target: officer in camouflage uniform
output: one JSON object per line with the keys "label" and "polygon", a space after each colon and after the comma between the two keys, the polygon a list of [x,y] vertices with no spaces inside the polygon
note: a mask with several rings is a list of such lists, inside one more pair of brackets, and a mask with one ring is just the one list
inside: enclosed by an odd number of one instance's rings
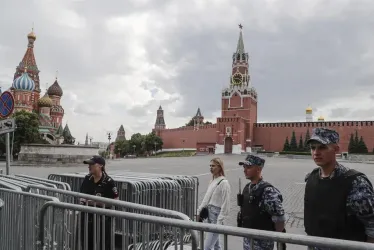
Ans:
{"label": "officer in camouflage uniform", "polygon": [[[339,153],[339,135],[336,131],[325,128],[315,128],[308,143],[310,145],[312,157],[318,168],[315,169],[305,177],[306,184],[304,202],[304,224],[307,235],[365,242],[374,242],[374,194],[372,185],[365,174],[339,164],[336,159],[336,154]],[[314,249],[323,249],[314,247]]]}
{"label": "officer in camouflage uniform", "polygon": [[[238,226],[240,227],[263,230],[272,231],[285,232],[284,228],[285,222],[285,214],[282,203],[283,199],[279,190],[262,178],[262,170],[266,161],[259,157],[249,154],[243,162],[238,163],[244,167],[244,174],[251,182],[244,187],[242,194],[238,194],[238,204],[241,208],[238,217]],[[274,247],[274,241],[258,240],[253,240],[253,248],[251,248],[251,239],[247,238],[244,238],[243,245],[243,250],[272,250]]]}

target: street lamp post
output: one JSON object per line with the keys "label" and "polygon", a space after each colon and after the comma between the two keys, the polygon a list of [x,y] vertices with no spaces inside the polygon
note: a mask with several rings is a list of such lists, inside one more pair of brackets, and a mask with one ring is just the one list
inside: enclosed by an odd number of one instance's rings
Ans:
{"label": "street lamp post", "polygon": [[110,132],[107,133],[108,137],[109,144],[108,147],[108,158],[110,158],[110,148],[111,134]]}
{"label": "street lamp post", "polygon": [[155,148],[155,156],[157,153],[157,142],[154,142]]}

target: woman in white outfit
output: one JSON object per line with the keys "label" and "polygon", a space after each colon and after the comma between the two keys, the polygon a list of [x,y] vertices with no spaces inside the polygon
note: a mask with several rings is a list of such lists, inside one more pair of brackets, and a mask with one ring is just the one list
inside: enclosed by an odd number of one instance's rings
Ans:
{"label": "woman in white outfit", "polygon": [[[208,218],[204,221],[208,223],[223,225],[225,221],[229,214],[230,204],[230,186],[228,181],[225,177],[223,161],[219,158],[213,158],[210,163],[210,170],[213,176],[203,200],[197,211],[197,220],[200,221],[199,215],[202,209],[205,207],[208,209]],[[208,232],[205,241],[204,246],[204,250],[220,250],[221,248],[219,241],[219,234],[213,233]]]}

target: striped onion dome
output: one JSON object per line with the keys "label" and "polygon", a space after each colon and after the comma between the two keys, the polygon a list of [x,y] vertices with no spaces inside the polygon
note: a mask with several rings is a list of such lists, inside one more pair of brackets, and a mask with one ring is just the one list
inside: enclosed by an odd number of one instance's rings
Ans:
{"label": "striped onion dome", "polygon": [[30,78],[27,72],[24,72],[23,74],[14,80],[13,85],[14,88],[19,90],[23,90],[30,91],[34,90],[35,86],[35,85],[34,81]]}
{"label": "striped onion dome", "polygon": [[41,107],[52,107],[53,103],[51,99],[46,92],[45,95],[41,98],[38,100],[38,106]]}

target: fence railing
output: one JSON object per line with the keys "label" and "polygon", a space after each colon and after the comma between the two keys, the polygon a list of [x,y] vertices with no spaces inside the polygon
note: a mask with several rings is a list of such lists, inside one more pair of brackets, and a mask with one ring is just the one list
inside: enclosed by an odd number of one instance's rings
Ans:
{"label": "fence railing", "polygon": [[[53,201],[58,202],[58,199],[51,197],[14,190],[0,188],[0,198],[4,203],[1,209],[0,216],[0,249],[19,250],[32,250],[36,248],[35,244],[39,211],[44,204],[49,201]],[[45,230],[50,230],[47,226]]]}
{"label": "fence railing", "polygon": [[[50,196],[57,197],[62,202],[71,203],[75,204],[79,203],[79,199],[83,199],[93,201],[92,206],[101,205],[108,208],[114,207],[114,209],[140,214],[150,214],[188,221],[192,220],[188,216],[180,212],[133,203],[96,196],[64,190],[38,186],[39,185],[28,185],[28,191]],[[146,241],[159,240],[162,236],[168,235],[165,240],[175,237],[178,233],[171,227],[162,227],[163,235],[159,232],[160,226],[156,224],[145,226],[144,223],[132,220],[123,222],[122,220],[116,218],[115,223],[112,222],[114,229],[113,233],[117,233],[122,234],[124,240],[123,245],[126,250],[130,243],[134,244]],[[71,215],[65,223],[66,229],[73,230],[76,225],[80,218],[74,218],[74,213],[62,213]],[[192,230],[188,230],[184,235],[187,239],[191,238],[191,242],[193,247],[197,246],[198,242],[198,235],[196,231]],[[50,242],[47,244],[60,245],[66,245],[66,242],[60,242],[54,238],[54,242]],[[72,236],[63,237],[58,238],[67,241],[67,237],[74,237]],[[73,242],[75,240],[70,239],[69,242]],[[146,228],[149,232],[144,232]]]}
{"label": "fence railing", "polygon": [[[186,230],[196,230],[200,231],[200,235],[203,236],[204,232],[211,232],[225,235],[223,249],[228,250],[228,236],[236,236],[254,239],[268,240],[278,242],[317,247],[335,249],[358,250],[365,250],[374,249],[374,244],[333,239],[292,234],[249,229],[203,223],[165,218],[148,215],[144,215],[126,212],[110,210],[98,208],[51,201],[44,204],[40,211],[39,222],[39,228],[43,228],[46,222],[46,218],[50,218],[46,214],[50,209],[48,208],[53,208],[53,213],[60,210],[78,213],[88,213],[102,216],[115,217],[124,220],[134,220],[142,222],[174,227],[175,229],[179,229],[180,234],[178,238],[183,238],[183,235]],[[45,238],[45,230],[39,230],[38,237],[38,250],[50,250],[50,248],[46,248],[44,240]],[[200,237],[200,246],[203,250],[203,237]],[[183,250],[183,240],[180,242],[179,249]],[[196,250],[196,245],[191,249]],[[176,245],[174,249],[178,249]]]}

